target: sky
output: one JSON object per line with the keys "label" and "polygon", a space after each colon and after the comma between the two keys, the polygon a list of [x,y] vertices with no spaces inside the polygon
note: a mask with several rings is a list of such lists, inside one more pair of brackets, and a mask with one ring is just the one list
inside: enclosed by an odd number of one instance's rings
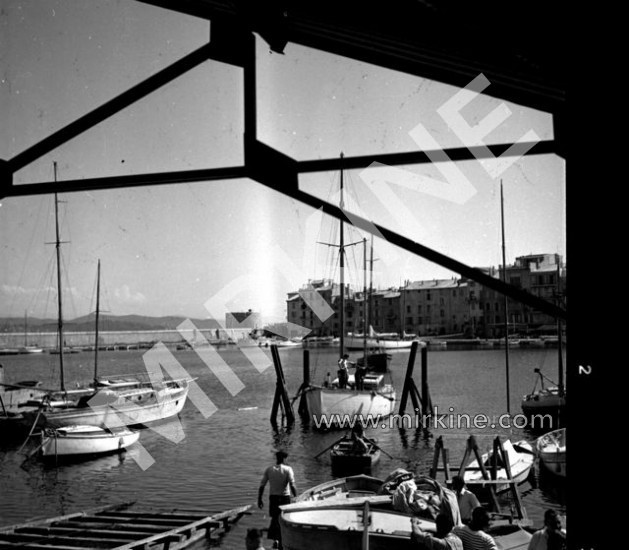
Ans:
{"label": "sky", "polygon": [[[285,295],[311,279],[338,276],[331,248],[317,242],[338,242],[338,222],[255,182],[245,179],[62,194],[60,201],[65,317],[86,315],[95,308],[96,264],[102,260],[101,306],[112,315],[178,315],[196,318],[221,315],[220,309],[260,311],[266,322],[285,320]],[[0,0],[0,158],[8,159],[207,42],[212,32],[208,22],[132,1],[94,0]],[[443,105],[461,92],[454,87],[289,44],[281,56],[257,39],[259,140],[299,160],[430,149],[431,142],[444,148],[471,145],[443,115]],[[530,253],[558,253],[565,257],[565,165],[555,154],[519,158],[497,176],[497,163],[473,161],[454,163],[467,187],[452,195],[432,184],[445,179],[440,165],[404,166],[385,179],[357,169],[344,173],[346,208],[471,266],[496,266],[501,263],[500,182],[504,185],[507,262]],[[211,60],[14,174],[16,185],[52,180],[55,161],[59,180],[232,166],[242,164],[242,74],[238,68]],[[54,245],[54,206],[54,195],[0,199],[0,316],[56,316]],[[459,110],[467,125],[479,128],[503,109],[509,109],[483,140],[486,144],[516,141],[533,131],[538,139],[552,139],[552,117],[548,114],[480,95]],[[449,278],[457,275],[376,238],[374,242],[374,284],[379,287],[398,286],[405,280]],[[301,189],[337,204],[340,174],[325,172],[300,177]],[[362,246],[349,248],[347,280],[362,287]],[[364,235],[347,226],[348,242],[360,241]]]}

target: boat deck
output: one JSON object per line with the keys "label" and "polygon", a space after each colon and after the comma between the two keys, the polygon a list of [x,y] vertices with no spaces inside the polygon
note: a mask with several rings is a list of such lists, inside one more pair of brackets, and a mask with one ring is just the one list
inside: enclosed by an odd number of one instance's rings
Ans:
{"label": "boat deck", "polygon": [[182,510],[162,511],[130,509],[133,503],[125,503],[97,508],[54,518],[34,520],[16,525],[0,528],[0,550],[20,548],[21,549],[73,550],[82,549],[110,549],[114,550],[151,549],[175,550],[185,548],[202,538],[209,539],[220,536],[229,530],[231,524],[238,520],[251,506],[244,506],[214,514],[209,514],[196,510]]}

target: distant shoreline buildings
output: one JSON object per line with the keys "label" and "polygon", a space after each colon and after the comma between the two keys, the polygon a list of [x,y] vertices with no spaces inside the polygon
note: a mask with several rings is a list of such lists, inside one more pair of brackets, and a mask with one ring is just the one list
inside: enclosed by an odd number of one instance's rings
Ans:
{"label": "distant shoreline buildings", "polygon": [[[367,328],[372,327],[377,332],[434,336],[450,334],[461,334],[465,337],[498,338],[505,335],[505,300],[503,295],[466,278],[452,278],[415,281],[407,281],[400,287],[373,291],[371,295],[345,287],[345,332],[362,333],[365,314]],[[313,336],[339,336],[340,286],[329,279],[309,281],[302,289],[287,294],[287,322],[312,330]],[[566,272],[560,254],[536,254],[517,257],[514,264],[506,266],[506,282],[553,303],[564,302]],[[511,299],[507,299],[509,333],[534,336],[557,333],[556,319]],[[322,322],[299,293],[314,289],[333,308],[334,315]],[[502,278],[502,268],[478,268],[492,277]]]}

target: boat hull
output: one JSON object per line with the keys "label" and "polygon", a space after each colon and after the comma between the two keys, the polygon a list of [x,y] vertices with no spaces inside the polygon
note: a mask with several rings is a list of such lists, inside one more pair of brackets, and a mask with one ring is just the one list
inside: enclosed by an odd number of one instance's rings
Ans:
{"label": "boat hull", "polygon": [[566,478],[566,438],[565,429],[559,429],[544,435],[538,438],[536,446],[541,463],[545,469],[559,477]]}
{"label": "boat hull", "polygon": [[[157,390],[150,388],[141,388],[115,393],[116,398],[112,403],[92,405],[89,401],[82,407],[71,407],[49,410],[43,410],[39,415],[38,423],[42,426],[47,426],[55,428],[76,425],[109,426],[117,426],[124,425],[128,426],[143,425],[176,416],[182,410],[186,400],[189,388],[188,383],[175,386],[170,386]],[[37,412],[24,413],[27,422],[33,423]],[[99,403],[101,391],[93,398]]]}
{"label": "boat hull", "polygon": [[344,343],[346,349],[351,350],[356,350],[371,349],[389,350],[402,349],[411,349],[414,340],[402,340],[374,338],[370,337],[366,339],[366,346],[363,339],[359,337],[346,336]]}
{"label": "boat hull", "polygon": [[[512,477],[518,485],[524,483],[529,477],[535,458],[533,448],[527,441],[518,441],[516,445],[526,450],[519,453],[508,440],[503,442],[503,447],[508,457]],[[483,479],[482,472],[478,471],[469,471],[464,474],[464,480],[467,482],[481,481]],[[488,474],[490,469],[491,457],[490,453],[486,453],[482,455],[482,460]],[[508,479],[505,468],[498,468],[496,480]],[[506,483],[497,485],[495,490],[499,493],[508,491],[510,486]],[[478,468],[478,461],[474,461],[467,466],[473,468]]]}
{"label": "boat hull", "polygon": [[386,387],[379,393],[369,390],[333,389],[317,387],[311,387],[305,395],[310,414],[317,426],[324,428],[341,427],[354,419],[356,415],[362,415],[362,419],[380,419],[393,414],[395,405],[396,393],[391,387]]}
{"label": "boat hull", "polygon": [[121,451],[133,444],[139,439],[139,433],[126,429],[117,429],[110,432],[91,426],[74,426],[67,429],[48,430],[42,437],[41,453],[43,457],[56,457],[60,456],[73,457],[91,455],[107,454]]}
{"label": "boat hull", "polygon": [[[351,508],[331,505],[330,507],[283,511],[280,518],[283,548],[287,550],[319,550],[323,548],[341,548],[351,550],[363,550],[363,507]],[[370,517],[369,528],[369,550],[411,549],[416,547],[410,540],[411,526],[410,517],[402,513],[372,508],[369,513]],[[425,530],[435,531],[434,522],[420,519]]]}
{"label": "boat hull", "polygon": [[379,461],[381,453],[379,449],[371,442],[366,442],[368,448],[366,453],[354,452],[353,448],[354,442],[351,438],[346,437],[335,445],[330,452],[331,465],[334,475],[341,476],[345,476],[355,474],[370,474],[373,466]]}

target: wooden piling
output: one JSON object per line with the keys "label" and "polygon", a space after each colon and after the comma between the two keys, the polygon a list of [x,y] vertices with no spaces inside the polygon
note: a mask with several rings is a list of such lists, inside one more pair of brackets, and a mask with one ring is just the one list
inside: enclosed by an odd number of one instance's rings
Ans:
{"label": "wooden piling", "polygon": [[272,407],[271,416],[271,422],[273,426],[277,426],[277,413],[280,406],[282,410],[282,417],[285,418],[288,426],[294,425],[295,419],[292,406],[289,398],[282,367],[277,346],[273,344],[271,347],[271,351],[276,374],[276,390]]}
{"label": "wooden piling", "polygon": [[305,394],[310,385],[310,360],[309,355],[310,353],[308,349],[303,349],[303,381],[298,391],[297,396],[300,396],[300,400],[298,408],[298,412],[303,418],[309,415],[307,400]]}
{"label": "wooden piling", "polygon": [[423,395],[420,394],[413,378],[414,367],[419,343],[416,341],[412,343],[401,400],[398,414],[402,416],[405,412],[409,394],[413,404],[415,414],[420,411],[427,416],[430,412],[431,402],[430,404],[427,376],[427,351],[426,347],[422,347],[422,389]]}

